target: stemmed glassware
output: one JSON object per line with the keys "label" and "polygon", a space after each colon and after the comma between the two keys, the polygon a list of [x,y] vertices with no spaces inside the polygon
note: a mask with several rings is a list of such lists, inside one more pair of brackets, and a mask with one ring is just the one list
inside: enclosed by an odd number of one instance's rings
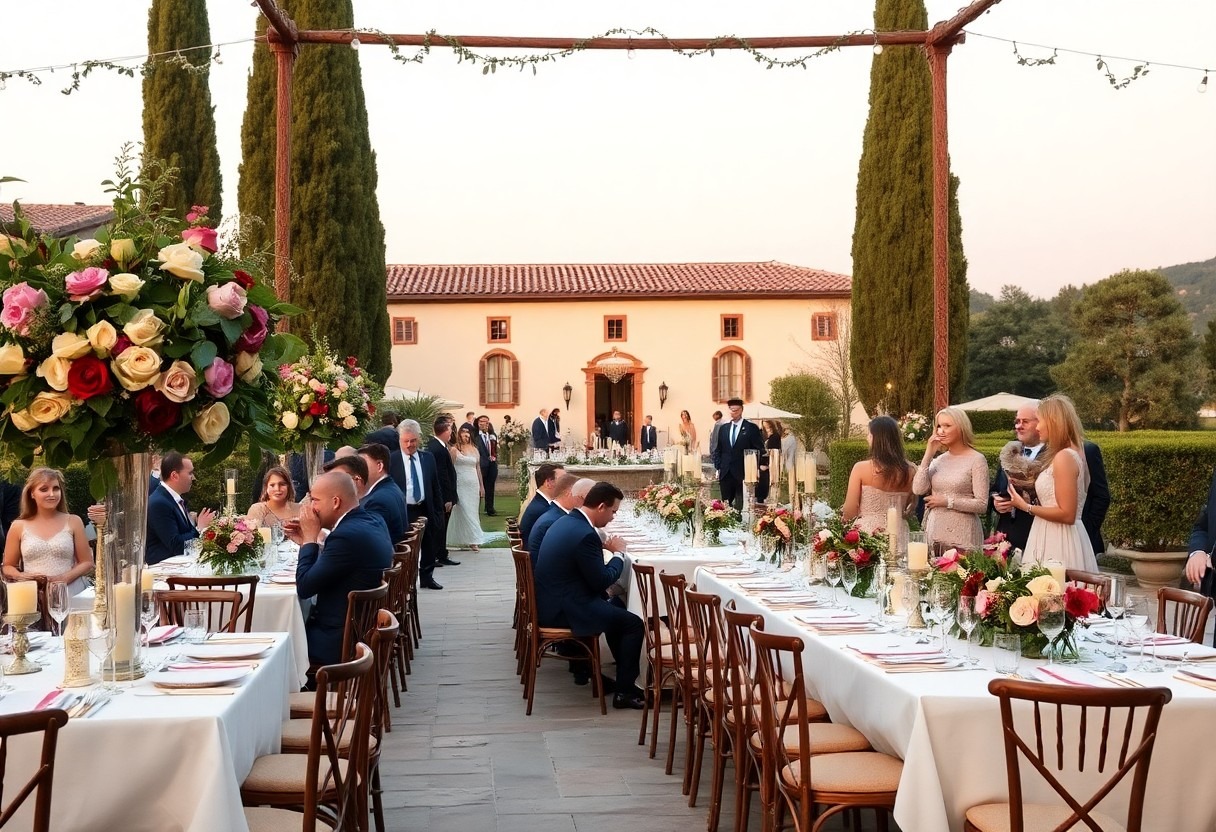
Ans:
{"label": "stemmed glassware", "polygon": [[948,656],[953,655],[947,646],[946,637],[948,628],[954,623],[955,613],[955,606],[953,602],[953,594],[950,587],[943,581],[935,581],[930,588],[930,613],[932,620],[940,626],[940,633],[941,651]]}
{"label": "stemmed glassware", "polygon": [[89,651],[99,662],[99,673],[102,683],[101,688],[112,693],[120,692],[112,677],[110,682],[105,682],[105,673],[107,661],[113,649],[115,641],[115,632],[104,616],[93,614],[90,618],[87,644]]}
{"label": "stemmed glassware", "polygon": [[832,589],[831,607],[835,608],[841,606],[837,601],[837,590],[842,580],[842,565],[839,558],[830,558],[825,558],[825,577]]}
{"label": "stemmed glassware", "polygon": [[1065,604],[1063,595],[1057,594],[1047,594],[1039,596],[1038,604],[1038,616],[1037,625],[1040,632],[1048,638],[1047,650],[1049,662],[1049,666],[1054,664],[1054,642],[1064,630],[1066,618]]}
{"label": "stemmed glassware", "polygon": [[[1156,634],[1155,621],[1147,598],[1129,598],[1126,603],[1125,614],[1130,630],[1139,637],[1140,645],[1140,660],[1134,670],[1141,672],[1161,672],[1163,669],[1156,657]],[[1151,645],[1152,650],[1150,655],[1146,657],[1145,645]]]}
{"label": "stemmed glassware", "polygon": [[979,622],[975,607],[976,596],[960,596],[957,611],[957,622],[960,628],[966,635],[966,661],[972,665],[978,664],[978,658],[972,658],[971,641],[972,634]]}
{"label": "stemmed glassware", "polygon": [[848,557],[841,558],[841,581],[846,591],[845,602],[845,606],[851,606],[849,600],[859,580],[857,564]]}
{"label": "stemmed glassware", "polygon": [[1114,641],[1117,649],[1120,644],[1119,620],[1124,616],[1127,597],[1125,580],[1118,576],[1112,575],[1109,594],[1106,604],[1106,611],[1114,622]]}
{"label": "stemmed glassware", "polygon": [[151,628],[159,619],[159,612],[155,590],[146,590],[141,593],[140,602],[140,619],[144,634],[144,644],[151,644]]}
{"label": "stemmed glassware", "polygon": [[63,650],[63,623],[70,611],[70,595],[67,584],[61,581],[54,581],[47,584],[47,602],[49,615],[56,621],[56,631],[60,639],[59,649]]}

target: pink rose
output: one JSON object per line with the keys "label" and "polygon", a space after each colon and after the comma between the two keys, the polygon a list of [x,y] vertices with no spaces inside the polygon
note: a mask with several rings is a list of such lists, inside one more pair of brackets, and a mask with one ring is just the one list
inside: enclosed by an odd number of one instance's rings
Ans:
{"label": "pink rose", "polygon": [[231,282],[216,286],[209,286],[206,291],[207,299],[210,308],[223,318],[231,320],[239,317],[243,314],[247,302],[246,291],[237,282]]}
{"label": "pink rose", "polygon": [[133,342],[125,335],[119,335],[110,351],[111,358],[116,358],[124,351],[133,345]]}
{"label": "pink rose", "polygon": [[849,544],[857,544],[860,540],[860,532],[855,528],[850,528],[843,536],[844,541]]}
{"label": "pink rose", "polygon": [[982,618],[987,615],[994,601],[994,595],[985,589],[981,589],[976,593],[974,605],[976,615]]}
{"label": "pink rose", "polygon": [[27,336],[33,321],[35,311],[48,303],[48,298],[44,290],[32,288],[27,282],[23,281],[6,289],[3,294],[3,309],[0,313],[0,324],[22,336]]}
{"label": "pink rose", "polygon": [[961,558],[960,552],[956,548],[951,548],[935,561],[934,565],[939,571],[948,572],[956,571],[959,567],[959,562]]}
{"label": "pink rose", "polygon": [[196,226],[187,229],[181,233],[183,241],[195,249],[202,249],[208,252],[213,253],[217,251],[217,232],[213,229],[201,226]]}
{"label": "pink rose", "polygon": [[205,381],[204,388],[208,393],[216,398],[222,398],[232,391],[235,377],[235,371],[233,365],[218,356],[204,371],[204,377]]}
{"label": "pink rose", "polygon": [[109,275],[107,270],[96,267],[91,267],[68,274],[65,279],[65,288],[73,302],[82,302],[98,296],[106,285]]}
{"label": "pink rose", "polygon": [[250,325],[235,343],[234,347],[236,351],[255,353],[259,351],[268,334],[268,312],[260,306],[250,304],[247,308],[253,319]]}
{"label": "pink rose", "polygon": [[185,221],[192,224],[206,218],[209,210],[208,206],[197,205],[193,205],[190,210],[185,216]]}

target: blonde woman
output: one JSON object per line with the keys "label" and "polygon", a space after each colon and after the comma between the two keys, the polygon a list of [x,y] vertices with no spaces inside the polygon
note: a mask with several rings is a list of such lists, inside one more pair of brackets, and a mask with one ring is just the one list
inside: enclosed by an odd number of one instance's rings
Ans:
{"label": "blonde woman", "polygon": [[929,438],[923,459],[917,469],[913,482],[913,492],[923,496],[926,509],[924,526],[927,542],[969,549],[979,548],[983,540],[980,518],[987,508],[989,474],[986,459],[974,447],[974,434],[968,415],[960,409],[952,406],[941,409],[936,415],[934,432]]}
{"label": "blonde woman", "polygon": [[247,512],[247,521],[258,527],[282,527],[285,521],[299,519],[302,505],[294,500],[294,489],[289,471],[281,466],[274,466],[268,470],[265,476],[261,501],[252,505]]}
{"label": "blonde woman", "polygon": [[1010,499],[1015,509],[1029,513],[1034,517],[1022,559],[1025,564],[1038,563],[1051,559],[1063,562],[1066,568],[1098,572],[1096,557],[1090,540],[1081,522],[1081,516],[1089,483],[1089,477],[1084,455],[1082,426],[1072,401],[1064,395],[1051,395],[1039,403],[1039,431],[1047,450],[1039,456],[1044,462],[1044,468],[1035,481],[1038,504],[1032,505],[1014,489],[1010,488]]}
{"label": "blonde woman", "polygon": [[696,429],[691,419],[690,413],[686,410],[680,411],[679,440],[680,444],[685,451],[691,453],[699,453],[699,448]]}
{"label": "blonde woman", "polygon": [[63,474],[52,468],[36,468],[29,475],[22,491],[19,518],[13,522],[6,538],[3,567],[4,578],[11,581],[38,579],[66,583],[70,594],[75,595],[85,588],[83,577],[92,569],[93,563],[81,518],[68,513]]}

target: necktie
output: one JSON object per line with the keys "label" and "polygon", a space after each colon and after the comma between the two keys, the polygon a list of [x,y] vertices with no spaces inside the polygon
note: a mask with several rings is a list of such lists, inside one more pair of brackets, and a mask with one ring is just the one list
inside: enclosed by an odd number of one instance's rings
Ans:
{"label": "necktie", "polygon": [[731,442],[732,448],[736,441],[740,425],[737,423],[732,423],[731,438]]}
{"label": "necktie", "polygon": [[1032,449],[1029,447],[1025,447],[1023,450],[1024,456],[1031,457],[1033,453]]}
{"label": "necktie", "polygon": [[177,499],[177,503],[182,514],[189,522],[189,514],[183,499],[179,496]]}
{"label": "necktie", "polygon": [[417,460],[416,455],[411,455],[409,472],[411,493],[416,503],[422,503],[422,496],[420,488],[420,475],[417,466]]}

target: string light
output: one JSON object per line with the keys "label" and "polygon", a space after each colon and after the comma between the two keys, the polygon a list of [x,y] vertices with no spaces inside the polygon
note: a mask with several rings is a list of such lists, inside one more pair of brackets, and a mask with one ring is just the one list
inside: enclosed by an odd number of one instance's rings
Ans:
{"label": "string light", "polygon": [[1202,78],[1197,87],[1197,92],[1201,94],[1206,93],[1208,86],[1208,70],[1204,69],[1204,74]]}
{"label": "string light", "polygon": [[350,48],[357,51],[360,47],[361,43],[358,37],[354,35],[350,42]]}
{"label": "string light", "polygon": [[884,50],[883,44],[878,43],[873,46],[873,54],[877,55],[881,55]]}

